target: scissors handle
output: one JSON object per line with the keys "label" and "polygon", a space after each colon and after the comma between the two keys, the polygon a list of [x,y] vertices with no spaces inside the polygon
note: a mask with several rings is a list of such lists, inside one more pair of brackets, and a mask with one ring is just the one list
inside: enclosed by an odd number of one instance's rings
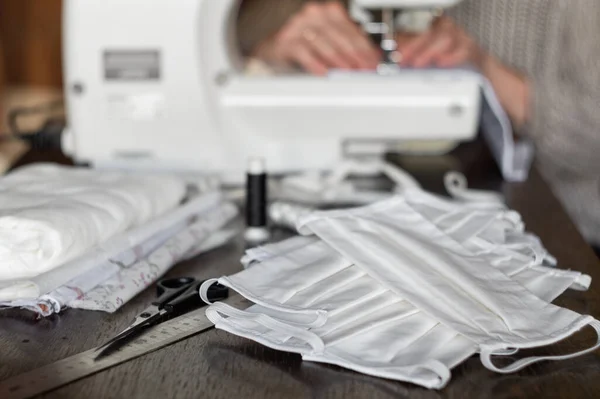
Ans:
{"label": "scissors handle", "polygon": [[[199,289],[203,282],[189,277],[178,278],[160,280],[157,285],[157,293],[159,297],[155,302],[160,304],[159,307],[164,309],[171,313],[179,313],[191,307],[198,307],[206,305],[199,296]],[[228,298],[228,288],[214,283],[210,288],[207,294],[209,300],[214,301],[222,300]]]}
{"label": "scissors handle", "polygon": [[174,300],[178,298],[192,286],[193,286],[197,283],[196,279],[189,277],[181,277],[183,278],[162,279],[157,284],[157,290],[158,298],[152,302],[152,305],[157,306],[160,310],[164,308]]}

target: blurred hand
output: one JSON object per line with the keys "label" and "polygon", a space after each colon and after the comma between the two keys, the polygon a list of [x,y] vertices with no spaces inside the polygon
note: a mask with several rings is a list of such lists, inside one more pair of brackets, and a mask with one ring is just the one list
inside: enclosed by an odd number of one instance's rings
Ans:
{"label": "blurred hand", "polygon": [[343,5],[339,1],[324,3],[308,2],[299,13],[295,15],[274,35],[258,46],[254,56],[267,62],[283,65],[298,65],[312,74],[323,75],[330,69],[374,69],[378,64],[381,58],[381,53],[379,49],[350,17]]}
{"label": "blurred hand", "polygon": [[485,51],[462,29],[449,18],[442,16],[434,23],[429,31],[418,35],[397,34],[398,49],[401,55],[400,65],[418,68],[431,66],[449,68],[468,64],[477,68],[491,82],[502,105],[516,127],[522,126],[528,118],[529,108],[529,83],[526,77],[504,64],[499,60]]}
{"label": "blurred hand", "polygon": [[448,17],[442,16],[434,23],[429,31],[418,35],[397,34],[398,49],[402,56],[400,64],[419,68],[429,66],[452,67],[464,64],[470,64],[478,68],[483,69],[488,56],[469,35]]}

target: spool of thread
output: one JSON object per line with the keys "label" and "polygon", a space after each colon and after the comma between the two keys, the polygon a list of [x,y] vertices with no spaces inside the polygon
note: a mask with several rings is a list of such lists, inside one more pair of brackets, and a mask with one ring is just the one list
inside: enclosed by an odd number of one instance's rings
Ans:
{"label": "spool of thread", "polygon": [[270,237],[270,233],[268,229],[267,203],[268,199],[267,190],[267,174],[264,159],[260,158],[251,158],[248,163],[246,180],[246,226],[245,237],[246,241],[255,243],[267,241]]}

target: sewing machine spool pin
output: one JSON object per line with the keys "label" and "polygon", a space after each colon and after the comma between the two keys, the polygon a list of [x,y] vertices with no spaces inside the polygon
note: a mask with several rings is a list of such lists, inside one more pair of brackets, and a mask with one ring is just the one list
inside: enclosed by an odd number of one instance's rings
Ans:
{"label": "sewing machine spool pin", "polygon": [[382,22],[385,26],[381,42],[381,47],[384,53],[384,63],[389,64],[397,64],[401,59],[401,55],[398,49],[398,44],[396,40],[395,13],[394,9],[387,8],[382,10]]}

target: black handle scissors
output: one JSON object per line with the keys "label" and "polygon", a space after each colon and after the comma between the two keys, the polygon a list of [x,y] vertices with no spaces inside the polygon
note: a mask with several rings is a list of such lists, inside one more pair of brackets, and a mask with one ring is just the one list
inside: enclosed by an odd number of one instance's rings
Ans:
{"label": "black handle scissors", "polygon": [[[107,342],[96,349],[99,352],[95,359],[97,359],[113,351],[128,339],[138,334],[146,328],[160,323],[164,321],[168,318],[180,315],[201,307],[207,305],[200,297],[199,293],[199,289],[203,282],[191,277],[184,277],[180,278],[164,279],[158,281],[157,286],[157,294],[158,298],[147,308],[135,318],[134,322],[127,328]],[[207,296],[210,301],[216,301],[226,299],[229,293],[228,288],[218,284],[212,284],[208,290]]]}

